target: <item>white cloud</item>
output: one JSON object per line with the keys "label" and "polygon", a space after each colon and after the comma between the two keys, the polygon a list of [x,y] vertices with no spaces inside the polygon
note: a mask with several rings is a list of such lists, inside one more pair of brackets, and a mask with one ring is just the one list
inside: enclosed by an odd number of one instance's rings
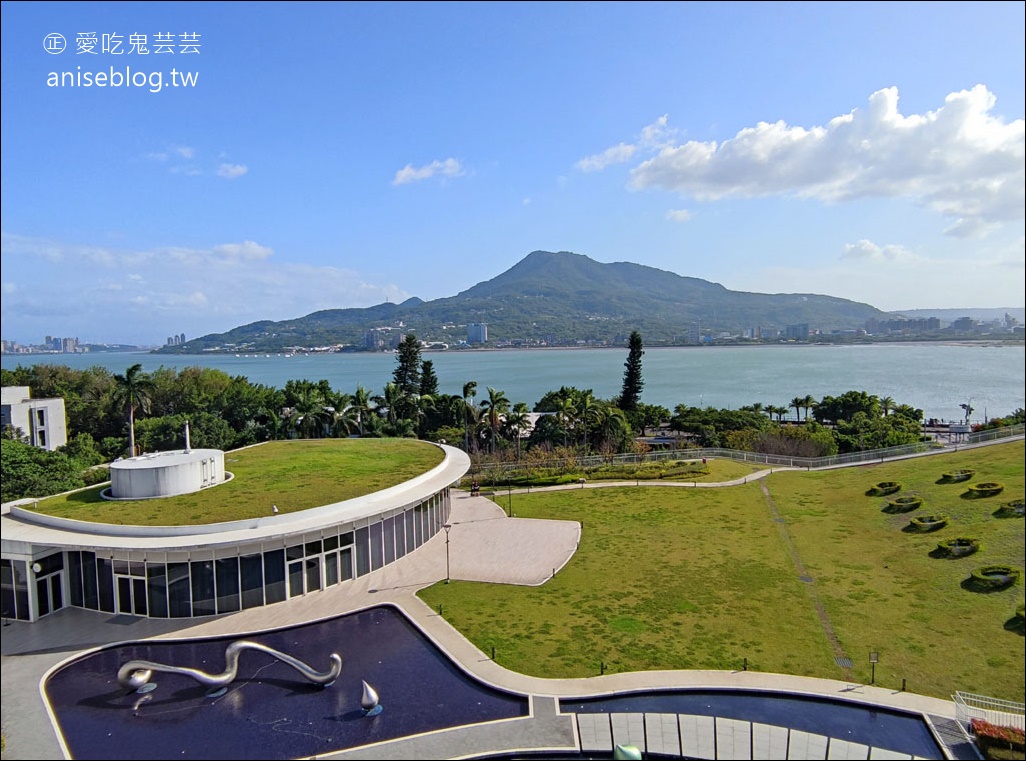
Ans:
{"label": "white cloud", "polygon": [[176,146],[171,149],[184,159],[191,159],[195,157],[196,153],[194,148],[186,146]]}
{"label": "white cloud", "polygon": [[695,141],[665,147],[631,171],[631,188],[657,188],[687,194],[701,201],[792,195],[835,203],[863,198],[909,198],[953,220],[946,232],[956,236],[981,235],[999,224],[1023,219],[1026,202],[1024,164],[1024,120],[1008,122],[991,114],[996,98],[981,84],[970,90],[950,94],[941,108],[921,115],[903,116],[898,110],[897,88],[880,89],[869,98],[869,107],[834,118],[825,126],[805,128],[780,121],[746,128],[722,143]]}
{"label": "white cloud", "polygon": [[444,177],[454,177],[463,175],[465,171],[460,162],[456,159],[451,157],[441,161],[436,160],[427,165],[417,168],[413,167],[412,164],[408,164],[402,169],[397,171],[391,183],[396,186],[432,178],[437,175]]}
{"label": "white cloud", "polygon": [[692,215],[690,211],[686,209],[679,209],[677,210],[670,210],[666,212],[666,219],[680,223],[690,221]]}
{"label": "white cloud", "polygon": [[664,114],[651,124],[643,128],[640,135],[640,143],[647,148],[661,148],[671,144],[679,131],[668,126],[668,114]]}
{"label": "white cloud", "polygon": [[845,244],[841,258],[866,262],[916,262],[925,261],[924,257],[919,257],[901,245],[886,245],[882,247],[875,244],[868,240],[863,239],[853,244]]}
{"label": "white cloud", "polygon": [[[287,319],[323,309],[372,306],[389,300],[397,304],[413,295],[392,283],[373,282],[355,270],[282,261],[277,252],[252,240],[222,243],[205,248],[169,247],[134,250],[71,244],[2,233],[3,295],[0,306],[6,338],[37,342],[44,333],[78,335],[84,340],[114,340],[141,343],[162,343],[166,332],[184,332],[192,336],[225,330],[262,319]],[[48,283],[45,293],[33,285],[41,282]]]}
{"label": "white cloud", "polygon": [[244,175],[248,172],[248,166],[241,164],[221,163],[217,170],[217,175],[223,178],[230,179],[234,179]]}
{"label": "white cloud", "polygon": [[816,293],[835,296],[869,304],[886,311],[915,308],[967,307],[986,304],[1015,306],[1022,304],[1026,262],[1023,241],[982,248],[970,263],[954,251],[945,256],[918,252],[898,244],[878,244],[864,239],[844,246],[834,259],[798,266],[734,267],[720,281],[728,289],[767,293]]}
{"label": "white cloud", "polygon": [[213,247],[213,252],[229,259],[245,260],[250,261],[266,259],[274,253],[272,249],[258,244],[249,240],[239,243],[233,243],[221,244]]}
{"label": "white cloud", "polygon": [[636,151],[636,146],[620,142],[618,145],[610,147],[601,153],[585,157],[577,162],[576,167],[584,172],[599,171],[610,165],[628,161]]}
{"label": "white cloud", "polygon": [[668,115],[665,114],[652,123],[643,127],[638,136],[637,144],[621,142],[600,153],[588,156],[578,161],[575,165],[579,170],[585,172],[600,171],[611,165],[629,161],[640,148],[649,151],[661,149],[670,145],[677,134],[677,130],[668,126]]}

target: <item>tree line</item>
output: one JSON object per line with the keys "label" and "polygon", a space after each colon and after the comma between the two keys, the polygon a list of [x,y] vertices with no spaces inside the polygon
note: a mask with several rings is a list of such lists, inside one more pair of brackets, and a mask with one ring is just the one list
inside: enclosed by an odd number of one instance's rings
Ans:
{"label": "tree line", "polygon": [[[135,364],[120,375],[101,367],[80,370],[45,364],[0,370],[2,386],[28,386],[34,398],[64,398],[70,440],[57,452],[45,452],[23,443],[24,431],[3,430],[2,500],[40,496],[106,479],[106,470],[87,470],[125,455],[182,448],[187,420],[192,447],[229,450],[269,440],[334,437],[414,437],[461,447],[479,462],[564,455],[568,450],[578,454],[612,454],[647,451],[646,434],[659,431],[680,444],[812,457],[912,443],[922,438],[923,411],[860,391],[849,391],[837,397],[795,397],[787,406],[757,403],[735,410],[678,406],[673,409],[643,403],[642,338],[636,331],[630,335],[621,393],[613,399],[598,399],[591,390],[565,386],[548,392],[531,407],[523,401],[511,401],[502,390],[465,381],[460,394],[442,394],[432,360],[423,358],[419,340],[410,332],[398,346],[392,378],[379,393],[359,385],[349,391],[333,388],[329,380],[289,380],[283,388],[267,386],[211,368],[160,369],[146,374]],[[1022,422],[1022,409],[1008,420]]]}

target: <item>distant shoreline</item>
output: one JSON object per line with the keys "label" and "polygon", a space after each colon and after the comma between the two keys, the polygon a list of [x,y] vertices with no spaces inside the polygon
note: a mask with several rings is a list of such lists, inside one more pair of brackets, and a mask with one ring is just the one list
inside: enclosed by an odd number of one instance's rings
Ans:
{"label": "distant shoreline", "polygon": [[[1017,338],[999,339],[994,338],[980,339],[965,339],[932,340],[925,339],[901,340],[879,340],[848,343],[820,342],[734,343],[661,345],[645,345],[644,350],[749,348],[756,349],[846,347],[878,346],[883,345],[912,346],[1008,346],[1017,347],[1026,345],[1026,339]],[[177,357],[272,355],[287,354],[299,355],[342,354],[390,354],[391,350],[372,351],[336,352],[285,351],[267,350],[237,352],[233,351],[211,351],[195,353],[183,352],[166,353],[150,348],[139,347],[120,351],[60,352],[3,352],[2,357],[49,357],[128,354],[145,354],[154,356]],[[436,349],[426,347],[421,350],[423,354],[500,352],[517,351],[569,351],[610,350],[623,351],[628,347],[624,344],[613,346],[515,346]]]}

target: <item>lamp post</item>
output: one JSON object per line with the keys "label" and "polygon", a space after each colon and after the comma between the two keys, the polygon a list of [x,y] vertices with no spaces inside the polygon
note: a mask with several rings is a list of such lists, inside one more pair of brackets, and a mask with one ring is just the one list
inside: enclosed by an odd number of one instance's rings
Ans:
{"label": "lamp post", "polygon": [[443,525],[446,536],[446,578],[445,583],[450,584],[450,566],[449,543],[449,533],[452,527],[449,523]]}
{"label": "lamp post", "polygon": [[875,651],[871,651],[869,657],[870,662],[871,666],[871,685],[875,683],[875,666],[879,661],[879,654]]}

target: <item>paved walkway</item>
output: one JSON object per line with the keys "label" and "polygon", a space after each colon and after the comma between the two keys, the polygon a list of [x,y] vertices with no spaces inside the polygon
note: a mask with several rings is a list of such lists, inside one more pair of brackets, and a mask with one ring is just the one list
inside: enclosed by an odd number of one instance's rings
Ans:
{"label": "paved walkway", "polygon": [[[437,732],[336,754],[336,758],[452,758],[517,750],[527,752],[574,752],[580,748],[581,729],[573,715],[560,715],[555,698],[598,695],[650,689],[720,687],[787,691],[886,706],[950,718],[954,716],[953,702],[913,694],[822,679],[741,671],[661,671],[621,673],[582,679],[545,679],[519,674],[497,665],[415,595],[416,590],[445,579],[448,553],[450,578],[500,583],[541,584],[572,557],[581,534],[577,522],[509,519],[494,501],[454,490],[447,552],[445,531],[439,532],[413,554],[350,582],[279,604],[196,621],[140,618],[72,608],[62,609],[36,624],[12,621],[2,629],[2,729],[6,742],[3,759],[46,759],[63,757],[41,693],[41,680],[50,668],[90,648],[110,643],[153,638],[240,636],[283,626],[320,620],[383,603],[397,604],[416,625],[467,672],[485,683],[531,696],[532,715],[527,718]],[[730,731],[715,725],[716,738],[754,732],[736,723]],[[732,758],[734,740],[723,739],[724,758]],[[826,758],[817,750],[806,758]]]}

